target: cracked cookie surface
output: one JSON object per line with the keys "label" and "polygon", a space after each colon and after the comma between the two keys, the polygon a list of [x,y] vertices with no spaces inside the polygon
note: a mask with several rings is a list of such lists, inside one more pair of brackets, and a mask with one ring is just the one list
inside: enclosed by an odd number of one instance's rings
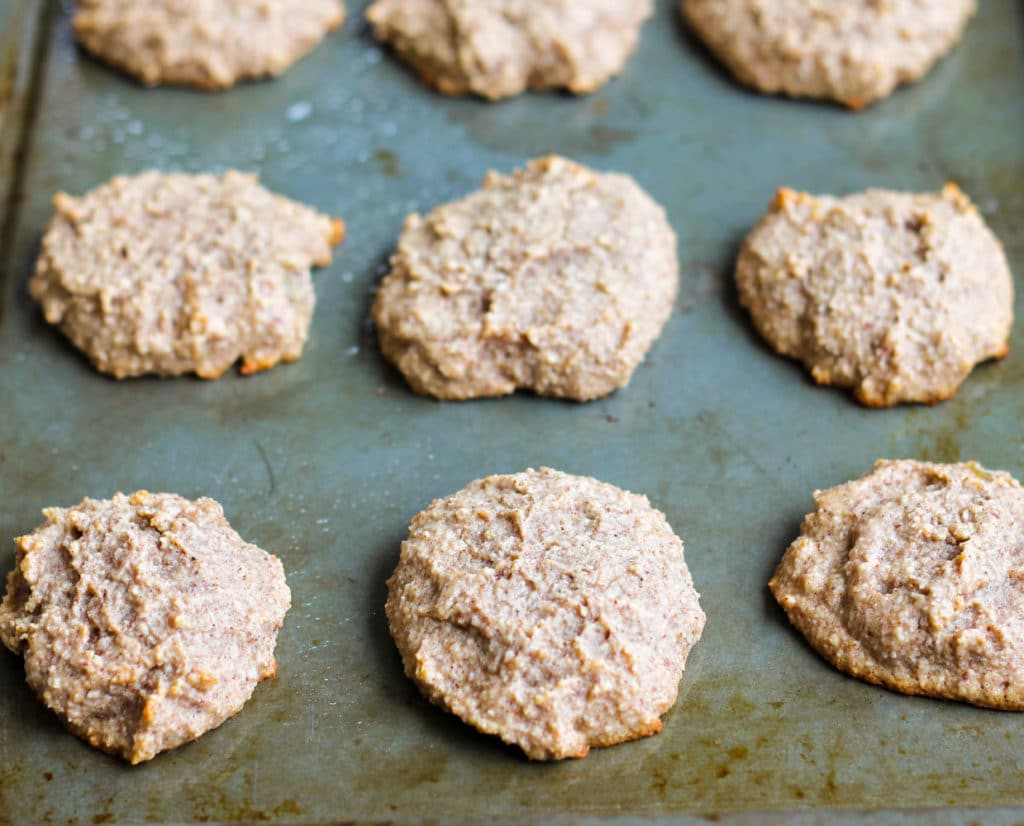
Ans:
{"label": "cracked cookie surface", "polygon": [[87,51],[148,85],[173,84],[211,90],[228,88],[241,80],[279,75],[314,48],[328,32],[342,25],[346,9],[340,0],[147,0],[80,0],[72,23],[76,39]]}
{"label": "cracked cookie surface", "polygon": [[54,198],[56,213],[47,230],[28,291],[41,304],[46,321],[57,326],[99,371],[121,378],[148,374],[171,376],[192,373],[211,380],[218,377],[241,358],[243,373],[253,373],[300,357],[307,336],[316,300],[309,268],[331,263],[331,246],[343,240],[344,225],[294,201],[268,192],[252,175],[230,171],[221,176],[146,172],[134,177],[118,177],[79,198],[61,193]]}
{"label": "cracked cookie surface", "polygon": [[988,471],[974,463],[940,464],[903,460],[878,462],[872,472],[854,481],[815,494],[815,511],[804,519],[801,536],[788,548],[769,585],[793,624],[824,659],[843,672],[903,693],[931,695],[996,708],[1024,710],[1024,492],[1008,473]]}
{"label": "cracked cookie surface", "polygon": [[693,30],[742,83],[764,92],[836,100],[852,108],[860,108],[890,94],[898,85],[919,79],[960,40],[967,23],[976,10],[975,0],[860,0],[854,3],[831,0],[682,0],[682,13]]}
{"label": "cracked cookie surface", "polygon": [[884,407],[903,402],[937,402],[952,396],[977,363],[1006,355],[1013,318],[1013,281],[1002,246],[968,198],[951,183],[939,193],[914,194],[877,190],[836,198],[781,190],[765,215],[743,243],[735,273],[741,303],[749,310],[756,329],[777,352],[803,362],[817,382],[851,389],[865,406]]}
{"label": "cracked cookie surface", "polygon": [[77,507],[45,509],[46,522],[33,532],[16,540],[16,567],[8,577],[6,597],[0,607],[0,641],[25,660],[27,682],[70,731],[97,748],[137,764],[197,738],[239,711],[260,681],[276,674],[275,639],[291,600],[280,560],[244,541],[229,525],[218,502],[203,497],[192,502],[176,495],[140,492],[104,500],[84,499]]}
{"label": "cracked cookie surface", "polygon": [[410,215],[372,309],[383,352],[398,367],[416,391],[447,400],[509,394],[519,389],[582,401],[597,398],[626,385],[670,316],[679,279],[675,236],[661,208],[627,175],[595,172],[562,157],[536,159],[510,176],[489,173],[480,191],[434,210],[425,217]]}
{"label": "cracked cookie surface", "polygon": [[661,730],[661,717],[675,702],[688,653],[700,636],[706,620],[684,558],[682,543],[648,499],[591,478],[542,469],[482,479],[433,504],[414,518],[397,567],[388,582],[387,617],[406,672],[428,698],[481,731],[520,747],[532,760],[584,757],[590,749],[653,734]]}
{"label": "cracked cookie surface", "polygon": [[450,95],[475,94],[492,100],[519,94],[525,90],[565,89],[577,94],[592,92],[620,72],[636,46],[641,26],[654,10],[650,0],[375,0],[366,15],[377,37],[390,45],[416,71],[424,83]]}

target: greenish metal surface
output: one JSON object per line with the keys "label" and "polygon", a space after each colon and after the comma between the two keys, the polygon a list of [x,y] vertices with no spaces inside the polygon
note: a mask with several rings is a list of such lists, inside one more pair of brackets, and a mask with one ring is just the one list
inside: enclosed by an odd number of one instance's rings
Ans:
{"label": "greenish metal surface", "polygon": [[[13,214],[18,154],[23,149],[26,136],[25,126],[30,114],[32,81],[36,74],[37,63],[42,59],[40,32],[47,6],[32,0],[0,0],[0,240],[11,228],[7,218]],[[0,298],[0,314],[2,314],[2,298]]]}
{"label": "greenish metal surface", "polygon": [[[66,733],[26,688],[19,659],[0,654],[0,823],[448,821],[485,815],[576,823],[658,821],[717,812],[736,822],[761,822],[762,812],[827,809],[835,822],[1014,822],[1024,817],[1024,720],[1019,716],[889,693],[839,675],[817,658],[790,628],[766,591],[766,581],[818,489],[861,475],[878,456],[976,460],[1024,478],[1024,358],[1019,324],[1008,360],[976,370],[954,399],[935,408],[862,409],[841,392],[812,386],[800,368],[769,353],[737,306],[729,277],[737,245],[779,185],[840,193],[873,185],[932,190],[951,178],[972,195],[1005,243],[1014,271],[1024,274],[1024,9],[1012,0],[985,0],[962,45],[922,82],[859,115],[825,105],[758,97],[735,86],[678,25],[674,0],[664,1],[623,77],[590,98],[532,95],[496,105],[443,98],[424,90],[368,37],[357,2],[344,29],[283,78],[215,95],[141,88],[75,52],[65,9],[55,12],[22,181],[24,197],[6,248],[0,340],[0,571],[12,565],[10,538],[35,527],[41,507],[138,488],[214,496],[243,536],[282,556],[295,600],[279,642],[280,676],[261,686],[243,713],[197,742],[134,769],[93,751]],[[543,465],[591,475],[649,495],[682,537],[709,620],[662,735],[553,765],[533,764],[424,702],[402,675],[383,617],[384,586],[410,518],[430,501],[484,475]],[[684,281],[676,313],[628,390],[583,406],[529,397],[446,405],[415,397],[381,358],[367,320],[369,302],[405,215],[470,191],[489,167],[505,170],[546,151],[567,154],[596,167],[631,172],[666,208],[679,235]],[[147,168],[203,170],[229,166],[258,170],[268,186],[346,219],[350,234],[334,265],[317,275],[318,303],[311,339],[301,361],[251,378],[114,381],[98,376],[41,318],[24,290],[55,191],[83,192],[115,174]],[[0,20],[9,20],[18,0],[0,0]],[[821,822],[807,810],[798,822]]]}

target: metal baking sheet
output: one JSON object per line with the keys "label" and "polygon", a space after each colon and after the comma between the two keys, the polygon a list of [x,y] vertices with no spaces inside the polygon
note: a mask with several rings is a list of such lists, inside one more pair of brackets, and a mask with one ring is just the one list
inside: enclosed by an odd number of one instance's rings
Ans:
{"label": "metal baking sheet", "polygon": [[[355,1],[346,27],[281,79],[217,94],[143,89],[77,52],[69,35],[67,6],[34,0],[0,0],[0,135],[25,134],[23,163],[0,168],[0,191],[12,187],[0,312],[0,570],[12,566],[11,538],[35,527],[41,507],[142,488],[216,497],[243,536],[282,556],[295,600],[279,641],[280,676],[260,686],[244,712],[195,743],[133,769],[69,737],[26,688],[19,659],[0,654],[0,823],[447,821],[486,815],[584,823],[709,814],[756,823],[767,812],[827,810],[836,822],[912,818],[910,811],[944,806],[941,822],[958,822],[967,807],[982,807],[984,819],[1011,822],[1024,814],[1024,717],[885,692],[833,672],[792,631],[766,591],[766,581],[818,489],[858,476],[878,457],[973,459],[1024,478],[1024,354],[1018,325],[1009,359],[977,369],[953,400],[938,406],[866,411],[841,392],[812,386],[800,368],[769,353],[737,306],[730,275],[737,244],[780,185],[832,193],[876,186],[930,190],[955,179],[972,195],[1005,243],[1015,273],[1024,274],[1024,8],[1012,0],[985,0],[962,45],[924,81],[857,115],[826,105],[760,97],[735,86],[678,24],[675,0],[661,1],[624,76],[593,96],[529,95],[499,104],[447,99],[425,90],[369,37]],[[709,619],[662,735],[553,765],[534,764],[424,702],[403,676],[383,619],[384,586],[410,518],[430,501],[482,475],[543,465],[588,474],[649,495],[681,536]],[[439,403],[414,396],[381,357],[367,319],[369,302],[405,215],[468,192],[490,167],[506,170],[551,151],[601,168],[631,172],[666,208],[678,233],[684,280],[675,314],[629,389],[583,406],[521,395],[493,401]],[[310,342],[301,361],[251,378],[112,381],[100,376],[41,319],[25,288],[56,190],[80,193],[117,174],[146,168],[208,170],[231,166],[259,171],[268,186],[347,220],[350,234],[334,265],[316,276],[319,301]],[[36,21],[44,28],[40,50],[29,47]]]}

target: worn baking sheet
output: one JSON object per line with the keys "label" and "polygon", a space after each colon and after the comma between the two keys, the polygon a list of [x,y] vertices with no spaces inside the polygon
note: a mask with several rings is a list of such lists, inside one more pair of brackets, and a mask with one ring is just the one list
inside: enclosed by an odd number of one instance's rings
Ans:
{"label": "worn baking sheet", "polygon": [[38,50],[43,42],[39,35],[44,22],[41,7],[31,0],[0,1],[0,238],[6,229],[11,230],[7,220],[11,213],[11,197],[16,178],[16,166],[25,135],[23,128],[30,110],[35,66],[41,56]]}
{"label": "worn baking sheet", "polygon": [[[282,79],[215,95],[141,88],[77,53],[68,35],[67,9],[53,5],[17,215],[3,261],[0,343],[0,569],[11,567],[10,538],[37,525],[39,508],[141,487],[216,497],[242,535],[282,557],[295,599],[279,642],[280,676],[261,686],[242,714],[193,744],[135,769],[95,752],[63,732],[25,687],[19,659],[0,654],[0,823],[269,820],[283,823],[557,815],[566,823],[712,812],[739,813],[828,807],[838,821],[862,819],[835,809],[1004,806],[984,818],[1014,821],[1024,803],[1024,721],[1020,716],[895,695],[845,678],[824,665],[790,629],[766,592],[765,581],[811,503],[811,491],[864,473],[876,457],[971,458],[1024,476],[1022,349],[974,373],[955,399],[935,408],[863,410],[842,393],[812,386],[798,367],[773,356],[754,336],[729,284],[737,242],[780,185],[840,193],[872,185],[933,189],[954,178],[975,198],[1004,242],[1016,273],[1024,273],[1024,8],[1012,0],[985,0],[962,45],[924,81],[858,116],[829,106],[757,97],[734,86],[678,26],[673,2],[661,2],[624,77],[590,98],[532,95],[497,105],[442,98],[422,89],[367,37],[356,2],[346,28]],[[384,583],[411,515],[477,476],[547,464],[647,493],[682,536],[709,621],[662,735],[554,765],[532,764],[425,703],[403,676],[383,623]],[[630,171],[666,207],[677,230],[685,277],[676,313],[629,389],[584,406],[521,396],[492,401],[441,404],[413,396],[380,356],[366,320],[368,304],[404,214],[469,191],[490,166],[508,170],[531,156],[555,150],[600,168]],[[259,170],[268,185],[346,219],[351,234],[335,264],[317,277],[319,302],[304,359],[253,378],[116,382],[100,377],[40,319],[24,290],[54,191],[82,192],[115,174],[149,168],[201,170],[228,166]],[[0,0],[0,20],[43,13],[45,3]],[[20,41],[7,22],[0,47]],[[967,816],[959,809],[945,811],[947,823]]]}

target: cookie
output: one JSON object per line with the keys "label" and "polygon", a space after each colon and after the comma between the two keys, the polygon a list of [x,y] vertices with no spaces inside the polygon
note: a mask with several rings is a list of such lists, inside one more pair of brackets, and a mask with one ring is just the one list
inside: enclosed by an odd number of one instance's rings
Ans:
{"label": "cookie", "polygon": [[905,460],[878,462],[872,471],[860,479],[815,494],[815,512],[805,518],[801,535],[787,550],[769,586],[794,625],[829,663],[852,676],[904,693],[929,695],[1000,709],[1024,709],[1024,490],[1008,473],[988,471],[974,463],[936,464]]}
{"label": "cookie", "polygon": [[30,534],[16,539],[16,567],[8,576],[6,597],[0,607],[0,639],[11,651],[24,657],[28,684],[72,732],[97,748],[137,764],[197,738],[239,711],[260,681],[276,674],[274,651],[277,633],[290,604],[290,594],[279,559],[242,540],[225,519],[220,504],[204,497],[193,502],[171,494],[140,492],[105,500],[84,499],[77,507],[45,509],[46,522]]}
{"label": "cookie", "polygon": [[491,100],[520,94],[527,89],[541,90],[564,89],[576,94],[591,93],[619,73],[636,46],[640,28],[653,11],[651,0],[454,0],[375,0],[365,14],[379,40],[386,42],[415,70],[424,83],[448,95],[475,94]]}
{"label": "cookie", "polygon": [[317,46],[326,33],[339,27],[345,18],[345,6],[336,0],[202,0],[80,0],[73,21],[74,35],[83,47],[98,58],[131,75],[147,86],[172,83],[207,90],[226,89],[245,79],[279,75]]}
{"label": "cookie", "polygon": [[118,177],[78,199],[61,193],[55,199],[56,212],[43,239],[42,250],[28,290],[41,305],[47,322],[55,325],[103,372],[119,378],[149,374],[169,376],[193,372],[204,378],[215,379],[241,358],[244,374],[300,358],[316,302],[309,268],[331,262],[331,247],[343,238],[345,226],[293,201],[269,193],[250,175],[230,171],[222,176],[148,173],[133,177]]}
{"label": "cookie", "polygon": [[976,11],[976,0],[881,0],[849,2],[830,0],[682,0],[682,13],[692,29],[741,82],[763,92],[835,100],[856,110],[890,94],[898,85],[919,79],[960,40],[968,21]]}
{"label": "cookie", "polygon": [[966,195],[950,183],[938,194],[910,194],[875,190],[840,198],[781,190],[762,220],[743,243],[735,271],[740,301],[749,310],[757,330],[778,353],[802,361],[817,382],[852,389],[857,399],[867,406],[884,407],[903,402],[936,402],[950,397],[978,362],[1005,356],[1013,317],[1013,282],[1002,247]]}
{"label": "cookie", "polygon": [[662,515],[644,498],[590,478],[543,469],[477,480],[446,499],[436,500],[412,521],[397,568],[389,580],[386,614],[406,672],[426,697],[481,731],[520,747],[532,760],[584,757],[590,749],[658,733],[662,715],[674,704],[688,653],[699,638],[705,622],[679,540]]}
{"label": "cookie", "polygon": [[398,366],[415,391],[444,399],[498,396],[526,388],[542,395],[588,401],[626,385],[670,315],[678,284],[676,240],[662,210],[629,176],[596,172],[561,157],[538,158],[509,177],[490,172],[480,191],[432,211],[425,217],[410,215],[372,309],[383,353]]}

